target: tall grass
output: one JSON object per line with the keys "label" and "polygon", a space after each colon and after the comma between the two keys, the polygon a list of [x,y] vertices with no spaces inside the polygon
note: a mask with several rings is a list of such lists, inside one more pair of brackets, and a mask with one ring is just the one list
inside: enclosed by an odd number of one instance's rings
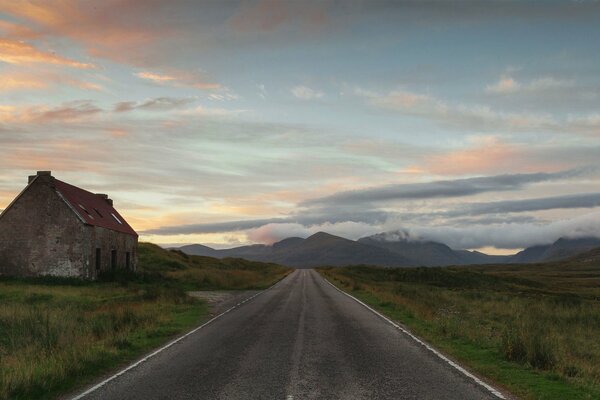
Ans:
{"label": "tall grass", "polygon": [[151,274],[159,274],[163,280],[175,281],[183,285],[190,290],[236,290],[263,289],[270,286],[291,272],[291,269],[276,264],[256,262],[235,258],[218,259],[199,256],[191,256],[177,250],[166,251],[158,246],[147,243],[141,243],[139,249],[140,271],[142,277]]}
{"label": "tall grass", "polygon": [[268,286],[285,276],[291,270],[277,265],[247,262],[243,260],[217,260],[204,257],[191,257],[179,252],[170,252],[150,244],[142,243],[139,248],[140,258],[139,273],[119,271],[105,275],[97,282],[47,277],[26,279],[0,278],[0,400],[41,399],[52,398],[158,345],[177,333],[197,323],[207,315],[206,303],[188,296],[186,290],[215,289],[256,289]]}
{"label": "tall grass", "polygon": [[517,371],[537,371],[575,386],[596,387],[591,391],[600,396],[600,301],[600,265],[575,265],[564,263],[541,266],[503,267],[389,269],[369,267],[325,268],[320,271],[337,284],[409,326],[419,334],[468,362],[470,357],[463,349],[468,349],[473,354],[487,353],[489,364],[484,369],[491,370],[495,364],[512,371],[503,383],[528,398],[561,398],[559,394],[554,397],[542,388],[527,388],[526,382],[520,386],[513,382],[523,382]]}
{"label": "tall grass", "polygon": [[188,313],[194,320],[200,316],[204,307],[175,290],[163,290],[149,299],[147,293],[149,288],[125,288],[112,284],[79,287],[5,282],[0,284],[2,295],[2,306],[0,310],[0,399],[26,399],[50,397],[58,391],[67,387],[79,378],[89,375],[93,370],[105,368],[132,355],[156,341],[152,337],[159,339],[170,335],[181,328],[181,321],[174,317],[174,313]]}

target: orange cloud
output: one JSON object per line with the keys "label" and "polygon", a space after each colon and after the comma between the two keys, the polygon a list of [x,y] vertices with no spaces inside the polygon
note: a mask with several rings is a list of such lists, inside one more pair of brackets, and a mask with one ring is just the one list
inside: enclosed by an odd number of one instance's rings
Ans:
{"label": "orange cloud", "polygon": [[66,103],[58,107],[39,106],[17,107],[9,105],[0,105],[0,123],[33,123],[38,124],[60,122],[74,122],[88,119],[102,112],[102,110],[89,101],[75,101]]}
{"label": "orange cloud", "polygon": [[505,143],[494,137],[476,138],[475,143],[472,147],[443,154],[430,156],[426,158],[425,169],[432,173],[440,175],[460,175],[469,174],[500,173],[517,169],[522,169],[527,158],[526,152],[515,145]]}
{"label": "orange cloud", "polygon": [[167,74],[163,74],[146,71],[142,71],[135,74],[139,78],[150,81],[157,84],[164,85],[170,85],[184,87],[190,87],[203,90],[210,90],[219,89],[221,86],[215,83],[205,82],[199,74],[192,73],[184,71],[173,71],[173,73]]}
{"label": "orange cloud", "polygon": [[7,63],[20,65],[24,64],[41,63],[61,65],[67,66],[75,68],[86,69],[95,68],[94,64],[83,63],[67,58],[59,56],[51,52],[44,52],[27,43],[8,39],[0,39],[0,61]]}
{"label": "orange cloud", "polygon": [[[75,0],[22,1],[0,0],[0,10],[7,14],[25,21],[32,25],[32,29],[40,36],[50,35],[70,38],[84,45],[89,54],[109,58],[120,62],[125,60],[138,65],[144,64],[143,59],[136,59],[142,51],[158,40],[174,34],[176,27],[172,28],[152,18],[139,18],[142,13],[150,14],[154,10],[160,10],[162,6],[159,2],[144,2],[133,0],[107,0],[99,2],[83,2]],[[17,37],[28,32],[9,27],[10,32]]]}
{"label": "orange cloud", "polygon": [[57,73],[35,70],[33,71],[10,71],[3,73],[2,80],[0,80],[0,91],[23,90],[33,90],[44,89],[58,85],[66,85],[85,90],[103,90],[102,86],[96,83],[85,81],[65,75],[61,73]]}
{"label": "orange cloud", "polygon": [[34,76],[28,76],[20,74],[13,75],[3,75],[2,80],[0,80],[0,91],[5,91],[23,89],[40,89],[48,87],[48,81],[39,78]]}

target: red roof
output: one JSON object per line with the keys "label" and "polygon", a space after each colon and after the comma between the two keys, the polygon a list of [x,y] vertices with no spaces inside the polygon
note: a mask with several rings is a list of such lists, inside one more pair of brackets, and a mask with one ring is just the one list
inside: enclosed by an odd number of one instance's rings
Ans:
{"label": "red roof", "polygon": [[83,220],[90,225],[97,226],[132,235],[138,236],[134,230],[109,202],[103,195],[95,194],[56,179],[55,186],[57,190]]}

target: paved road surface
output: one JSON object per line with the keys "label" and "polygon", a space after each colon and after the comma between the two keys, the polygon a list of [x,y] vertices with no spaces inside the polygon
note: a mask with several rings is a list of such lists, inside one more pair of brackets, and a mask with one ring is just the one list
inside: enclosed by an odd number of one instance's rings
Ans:
{"label": "paved road surface", "polygon": [[84,397],[89,400],[126,399],[279,399],[283,400],[324,399],[497,399],[493,395],[352,299],[337,291],[312,270],[297,270],[274,287],[228,313],[171,347]]}

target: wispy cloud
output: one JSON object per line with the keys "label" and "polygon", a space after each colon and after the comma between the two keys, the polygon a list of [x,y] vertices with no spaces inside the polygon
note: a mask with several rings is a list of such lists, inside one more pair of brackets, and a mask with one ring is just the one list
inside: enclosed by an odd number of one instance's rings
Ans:
{"label": "wispy cloud", "polygon": [[37,124],[52,123],[67,123],[91,118],[101,113],[103,110],[90,101],[86,100],[77,100],[79,101],[66,102],[59,106],[53,106],[42,105],[21,107],[9,106],[0,106],[0,122],[7,123],[16,123],[20,124],[27,123]]}
{"label": "wispy cloud", "polygon": [[562,171],[550,173],[512,174],[431,182],[423,183],[388,185],[337,193],[329,196],[303,201],[299,206],[334,205],[361,205],[394,200],[445,198],[461,197],[488,192],[517,190],[529,184],[565,179],[589,173],[589,168]]}
{"label": "wispy cloud", "polygon": [[85,63],[57,55],[53,52],[42,51],[27,43],[20,41],[0,38],[0,61],[11,64],[22,65],[40,63],[60,65],[65,66],[82,69],[88,69],[95,68],[94,64],[90,63]]}
{"label": "wispy cloud", "polygon": [[496,83],[486,86],[486,92],[496,94],[502,94],[502,95],[518,93],[530,93],[528,94],[544,92],[551,90],[559,90],[569,88],[574,86],[574,82],[569,80],[558,79],[548,76],[534,79],[526,83],[519,82],[509,75],[503,75]]}
{"label": "wispy cloud", "polygon": [[114,108],[114,112],[127,112],[135,110],[166,111],[184,107],[197,100],[192,97],[182,98],[160,97],[138,102],[130,101],[117,103]]}
{"label": "wispy cloud", "polygon": [[293,95],[297,98],[304,100],[310,100],[323,98],[325,95],[325,93],[319,90],[313,89],[306,86],[295,86],[290,90]]}
{"label": "wispy cloud", "polygon": [[448,217],[471,215],[499,214],[560,209],[587,208],[600,207],[600,193],[585,193],[583,194],[578,194],[537,198],[531,199],[511,200],[481,203],[468,203],[460,206],[451,211],[446,212],[441,214]]}
{"label": "wispy cloud", "polygon": [[61,72],[52,72],[35,69],[36,70],[19,71],[11,70],[3,72],[2,80],[0,80],[0,90],[7,91],[32,90],[39,90],[53,88],[61,85],[65,85],[84,90],[88,90],[99,91],[103,90],[103,86],[98,83],[73,77]]}
{"label": "wispy cloud", "polygon": [[173,71],[170,73],[159,73],[147,71],[142,71],[135,73],[136,77],[161,85],[169,85],[183,87],[189,87],[204,90],[213,90],[222,88],[220,84],[205,81],[202,74],[178,70],[180,71]]}

